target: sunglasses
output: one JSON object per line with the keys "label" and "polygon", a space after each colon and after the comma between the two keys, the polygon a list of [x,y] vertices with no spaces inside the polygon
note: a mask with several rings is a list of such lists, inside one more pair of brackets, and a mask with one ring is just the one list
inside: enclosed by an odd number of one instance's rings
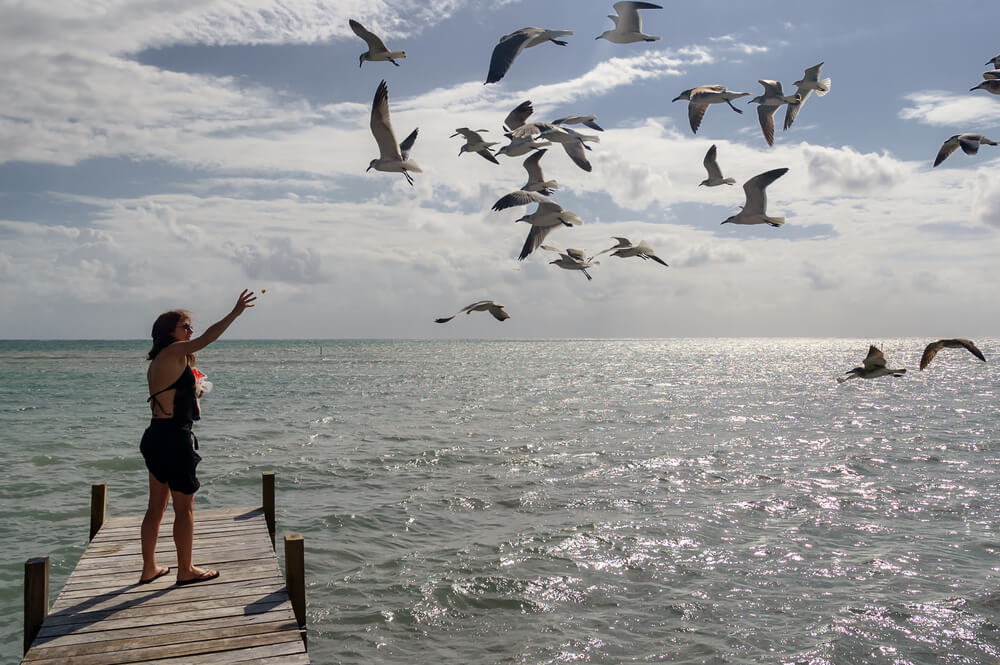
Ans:
{"label": "sunglasses", "polygon": [[185,330],[189,332],[193,332],[194,329],[190,323],[185,323],[178,326]]}

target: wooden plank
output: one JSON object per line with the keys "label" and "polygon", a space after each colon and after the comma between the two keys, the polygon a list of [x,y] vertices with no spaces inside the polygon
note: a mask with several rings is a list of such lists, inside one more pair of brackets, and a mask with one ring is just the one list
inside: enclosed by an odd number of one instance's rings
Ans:
{"label": "wooden plank", "polygon": [[145,662],[157,665],[246,665],[260,662],[264,659],[270,659],[269,664],[287,662],[277,656],[291,656],[306,657],[305,663],[309,662],[304,646],[300,639],[298,643],[292,642],[246,649],[240,651],[205,654],[158,660]]}
{"label": "wooden plank", "polygon": [[[171,587],[172,593],[153,592],[145,594],[134,594],[124,599],[120,594],[106,594],[90,598],[87,607],[87,611],[95,611],[146,606],[184,604],[199,600],[204,597],[204,592],[195,587]],[[264,578],[247,581],[216,585],[213,589],[213,598],[230,597],[234,598],[259,597],[282,592],[285,587],[270,578]],[[54,606],[50,611],[54,614],[79,604],[73,599]]]}
{"label": "wooden plank", "polygon": [[[238,507],[234,508],[210,509],[195,509],[196,522],[206,522],[224,519],[229,519],[237,522],[263,515],[262,507]],[[122,516],[109,518],[105,521],[104,528],[139,527],[145,514],[133,514],[135,515]],[[165,514],[164,523],[169,519],[172,523],[172,511],[169,507]]]}
{"label": "wooden plank", "polygon": [[[157,637],[166,641],[174,640],[176,636],[190,632],[193,627],[184,623],[168,623],[160,625],[135,628],[124,628],[106,632],[72,633],[43,638],[35,641],[32,651],[37,648],[47,648],[51,646],[76,645],[102,640],[127,639],[148,636]],[[206,630],[226,629],[236,626],[248,626],[273,623],[277,621],[284,623],[285,619],[276,619],[274,613],[263,613],[254,615],[221,617],[213,619],[206,619],[198,622],[197,629]]]}
{"label": "wooden plank", "polygon": [[281,632],[272,632],[215,639],[203,639],[171,644],[122,650],[95,654],[72,655],[32,661],[41,665],[52,665],[56,663],[70,665],[119,665],[186,656],[208,654],[219,654],[239,650],[247,650],[257,647],[271,645],[281,645],[296,641],[301,648],[301,640],[296,632],[286,630]]}
{"label": "wooden plank", "polygon": [[163,635],[150,635],[146,633],[133,637],[122,637],[105,640],[95,640],[91,638],[84,642],[46,645],[32,649],[31,656],[24,659],[25,663],[76,656],[87,655],[196,641],[287,631],[298,628],[294,621],[270,621],[262,623],[246,624],[180,632]]}

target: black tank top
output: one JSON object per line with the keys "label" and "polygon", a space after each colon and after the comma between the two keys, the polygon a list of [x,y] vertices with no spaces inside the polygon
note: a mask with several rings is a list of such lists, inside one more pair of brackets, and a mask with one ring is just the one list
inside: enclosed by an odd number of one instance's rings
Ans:
{"label": "black tank top", "polygon": [[171,389],[175,390],[173,409],[170,415],[173,420],[189,424],[200,419],[200,411],[195,393],[195,376],[189,364],[177,379],[169,386],[153,394],[147,400],[153,409],[153,402],[159,407],[161,412],[166,414],[167,412],[157,398],[159,394]]}

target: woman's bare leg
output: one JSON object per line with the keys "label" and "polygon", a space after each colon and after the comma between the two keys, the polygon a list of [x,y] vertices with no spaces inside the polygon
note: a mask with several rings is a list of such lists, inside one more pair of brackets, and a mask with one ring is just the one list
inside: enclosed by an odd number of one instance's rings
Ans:
{"label": "woman's bare leg", "polygon": [[188,494],[172,491],[173,502],[175,515],[173,534],[178,560],[177,581],[181,582],[200,577],[206,577],[216,572],[196,567],[192,563],[192,558],[194,523],[193,513],[194,505],[194,494]]}
{"label": "woman's bare leg", "polygon": [[159,482],[150,472],[149,477],[149,500],[146,512],[141,527],[141,548],[143,560],[143,565],[140,580],[147,580],[164,571],[157,566],[155,554],[160,525],[170,498],[170,492],[168,484]]}

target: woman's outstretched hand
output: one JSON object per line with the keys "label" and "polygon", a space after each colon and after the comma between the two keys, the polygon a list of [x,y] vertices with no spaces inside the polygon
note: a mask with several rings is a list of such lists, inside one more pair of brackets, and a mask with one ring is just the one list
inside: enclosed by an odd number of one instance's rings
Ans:
{"label": "woman's outstretched hand", "polygon": [[246,309],[254,306],[254,302],[256,299],[254,292],[247,289],[244,289],[241,293],[232,311],[232,313],[236,316],[240,315]]}

